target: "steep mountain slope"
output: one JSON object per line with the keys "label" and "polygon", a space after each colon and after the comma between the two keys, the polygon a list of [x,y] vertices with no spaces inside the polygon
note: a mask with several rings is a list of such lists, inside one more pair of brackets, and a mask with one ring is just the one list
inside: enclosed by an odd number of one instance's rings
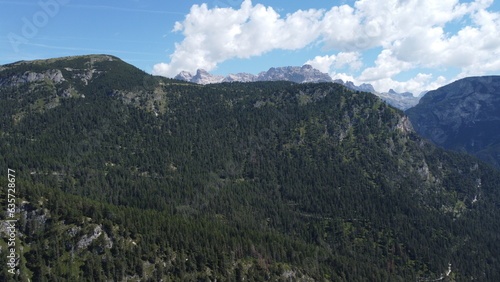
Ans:
{"label": "steep mountain slope", "polygon": [[434,91],[430,91],[423,97],[418,105],[408,110],[407,113],[418,132],[442,147],[453,150],[470,153],[500,168],[500,76],[487,76],[485,77],[473,77],[462,79]]}
{"label": "steep mountain slope", "polygon": [[[224,83],[215,85],[200,85],[150,76],[112,56],[83,56],[32,62],[21,62],[1,67],[0,108],[0,167],[15,169],[19,185],[17,198],[19,225],[19,276],[36,280],[101,280],[110,279],[173,280],[227,280],[380,281],[448,279],[494,281],[499,279],[499,189],[500,175],[488,166],[466,155],[445,152],[417,136],[404,113],[386,105],[373,94],[352,91],[335,83],[299,84],[287,82]],[[2,242],[1,258],[6,259],[6,242]],[[5,280],[12,277],[4,270],[0,275]],[[1,177],[1,187],[7,187],[7,179]],[[6,191],[2,191],[3,205],[7,200]]]}

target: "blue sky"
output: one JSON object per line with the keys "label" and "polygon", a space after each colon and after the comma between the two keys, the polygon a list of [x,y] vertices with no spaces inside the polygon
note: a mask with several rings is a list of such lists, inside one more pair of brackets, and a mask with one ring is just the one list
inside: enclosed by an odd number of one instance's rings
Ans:
{"label": "blue sky", "polygon": [[18,61],[87,54],[112,54],[150,73],[172,77],[181,70],[194,72],[199,67],[216,74],[226,75],[230,73],[247,72],[256,74],[271,67],[310,64],[335,78],[353,81],[357,84],[370,83],[379,91],[387,91],[392,88],[399,92],[409,91],[415,93],[436,88],[461,77],[479,75],[500,74],[500,3],[490,0],[461,1],[457,0],[341,0],[337,1],[319,0],[298,1],[290,0],[244,0],[172,1],[140,0],[101,1],[87,0],[0,0],[0,64]]}

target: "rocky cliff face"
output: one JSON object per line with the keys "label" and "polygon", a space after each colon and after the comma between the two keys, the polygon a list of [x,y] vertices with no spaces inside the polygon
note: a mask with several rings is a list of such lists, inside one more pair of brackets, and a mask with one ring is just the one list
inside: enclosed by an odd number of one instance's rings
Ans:
{"label": "rocky cliff face", "polygon": [[41,73],[31,71],[27,71],[20,75],[12,75],[14,76],[0,78],[0,87],[8,87],[31,82],[42,81],[46,79],[52,80],[53,82],[58,83],[65,81],[61,71],[56,69],[51,69],[53,70],[48,70]]}
{"label": "rocky cliff face", "polygon": [[484,77],[474,77],[462,79],[434,91],[430,91],[423,97],[418,105],[406,111],[418,132],[444,148],[471,153],[495,165],[500,168],[500,76],[486,76]]}

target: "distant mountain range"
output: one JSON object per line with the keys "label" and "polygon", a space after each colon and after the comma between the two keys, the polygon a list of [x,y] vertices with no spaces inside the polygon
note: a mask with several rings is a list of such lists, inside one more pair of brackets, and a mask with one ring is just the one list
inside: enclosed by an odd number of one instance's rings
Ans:
{"label": "distant mountain range", "polygon": [[304,65],[301,67],[294,66],[271,68],[267,71],[261,72],[257,75],[246,73],[229,74],[229,75],[225,77],[218,75],[213,75],[202,69],[197,70],[195,76],[188,72],[184,71],[179,74],[174,78],[200,84],[209,84],[225,82],[245,82],[268,81],[290,81],[298,83],[319,82],[333,82],[332,78],[327,74],[320,71],[314,68],[310,65]]}
{"label": "distant mountain range", "polygon": [[225,77],[224,76],[211,74],[203,69],[198,69],[194,75],[189,72],[185,71],[180,72],[174,79],[182,80],[199,84],[210,84],[228,82],[245,82],[268,81],[289,81],[297,83],[312,83],[329,82],[338,83],[352,90],[356,91],[369,92],[375,94],[391,105],[400,109],[405,110],[414,106],[418,103],[420,97],[416,97],[411,93],[407,92],[403,93],[398,93],[391,89],[389,92],[377,92],[371,84],[363,84],[356,86],[353,82],[349,81],[345,82],[340,79],[333,80],[329,75],[318,70],[307,64],[301,66],[273,67],[256,75],[248,73],[244,73],[230,74]]}
{"label": "distant mountain range", "polygon": [[408,110],[407,113],[418,133],[430,139],[437,144],[447,149],[470,153],[500,168],[500,76],[486,76],[482,77],[471,77],[462,79],[433,91],[428,92],[420,101],[418,105]]}

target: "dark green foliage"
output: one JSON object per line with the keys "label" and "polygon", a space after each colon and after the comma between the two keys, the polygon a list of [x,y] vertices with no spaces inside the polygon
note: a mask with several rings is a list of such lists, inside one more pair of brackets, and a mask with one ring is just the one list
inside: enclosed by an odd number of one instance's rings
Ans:
{"label": "dark green foliage", "polygon": [[[79,79],[70,79],[73,71],[62,72],[67,81],[59,83],[40,81],[0,88],[1,109],[0,150],[0,167],[17,169],[21,190],[23,223],[20,230],[24,247],[22,270],[36,281],[76,280],[139,279],[146,281],[213,280],[285,281],[303,279],[342,281],[410,281],[441,278],[452,263],[452,274],[446,279],[494,281],[499,278],[499,191],[500,175],[488,166],[468,156],[442,151],[424,140],[411,130],[404,113],[386,105],[374,95],[350,91],[338,84],[297,84],[285,82],[235,83],[202,86],[149,76],[114,58],[110,61],[76,57],[66,62],[74,69],[94,68],[102,72],[86,84]],[[57,99],[54,107],[39,106],[39,99]],[[36,71],[63,67],[64,61],[55,61]],[[70,86],[79,93],[69,97],[59,96]]]}

